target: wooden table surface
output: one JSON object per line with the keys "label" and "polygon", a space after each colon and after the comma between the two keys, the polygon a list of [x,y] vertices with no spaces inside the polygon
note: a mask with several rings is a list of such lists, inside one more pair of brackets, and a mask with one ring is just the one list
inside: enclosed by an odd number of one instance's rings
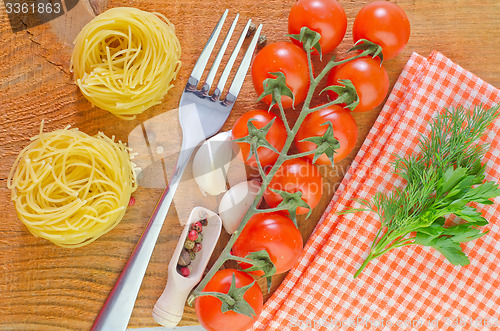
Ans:
{"label": "wooden table surface", "polygon": [[[247,0],[216,1],[181,0],[113,1],[93,2],[95,13],[114,6],[132,6],[165,14],[175,25],[181,43],[183,65],[174,87],[162,103],[131,121],[120,120],[107,112],[91,107],[78,90],[69,71],[69,60],[72,48],[71,42],[78,31],[92,17],[80,3],[65,16],[46,24],[13,33],[3,3],[0,3],[0,211],[2,218],[0,225],[0,330],[88,330],[92,324],[137,241],[161,192],[158,188],[140,188],[134,193],[137,203],[128,210],[123,220],[114,230],[88,246],[76,249],[64,249],[31,235],[17,219],[6,183],[9,170],[18,153],[39,130],[40,122],[44,119],[46,131],[62,128],[69,124],[89,134],[101,132],[125,141],[132,130],[146,120],[176,108],[187,78],[218,17],[226,7],[230,9],[230,18],[239,11],[242,21],[251,18],[257,23],[264,23],[263,32],[270,42],[286,40],[287,18],[293,0]],[[398,57],[385,63],[392,87],[412,51],[427,56],[432,50],[438,50],[454,61],[495,86],[500,88],[500,37],[498,25],[500,21],[500,2],[496,0],[395,0],[406,11],[413,29],[408,45]],[[142,285],[130,322],[130,327],[156,326],[150,312],[166,283],[168,262],[181,230],[176,209],[171,208]],[[356,153],[352,154],[333,169],[321,167],[325,180],[325,195],[309,221],[300,220],[300,229],[306,241]],[[240,114],[260,105],[255,102],[256,96],[248,75],[233,111],[223,129],[229,129]],[[351,27],[357,12],[367,1],[341,0],[348,18],[348,32],[336,55],[342,55],[351,45]],[[358,149],[379,113],[379,108],[370,112],[354,115],[359,126]],[[194,309],[187,307],[181,325],[197,324]],[[272,289],[276,289],[284,276],[275,276]],[[322,97],[314,100],[322,103]]]}

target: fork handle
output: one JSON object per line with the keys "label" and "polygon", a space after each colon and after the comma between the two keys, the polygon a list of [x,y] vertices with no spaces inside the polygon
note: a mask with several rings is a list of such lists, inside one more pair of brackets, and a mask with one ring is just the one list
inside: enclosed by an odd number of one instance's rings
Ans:
{"label": "fork handle", "polygon": [[91,330],[100,331],[115,331],[126,330],[143,279],[158,237],[179,183],[194,148],[187,148],[183,147],[179,155],[174,173],[167,187],[164,191],[152,214],[148,223],[126,265],[120,275],[94,323]]}

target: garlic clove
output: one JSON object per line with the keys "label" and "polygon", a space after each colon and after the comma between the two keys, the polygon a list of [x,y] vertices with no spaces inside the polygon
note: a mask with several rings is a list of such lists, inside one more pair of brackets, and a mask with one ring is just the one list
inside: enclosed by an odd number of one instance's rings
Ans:
{"label": "garlic clove", "polygon": [[252,180],[239,183],[229,189],[223,196],[219,205],[219,216],[221,217],[224,228],[231,235],[238,227],[245,214],[253,203],[261,185],[256,181]]}
{"label": "garlic clove", "polygon": [[203,194],[213,195],[217,195],[226,191],[226,180],[229,167],[234,155],[230,132],[222,132],[207,140],[201,145],[193,159],[193,175],[195,180]]}

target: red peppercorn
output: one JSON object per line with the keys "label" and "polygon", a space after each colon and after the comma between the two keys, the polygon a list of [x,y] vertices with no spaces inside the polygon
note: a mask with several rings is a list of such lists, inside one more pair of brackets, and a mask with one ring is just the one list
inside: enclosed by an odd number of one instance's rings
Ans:
{"label": "red peppercorn", "polygon": [[190,271],[188,267],[181,267],[180,270],[181,275],[185,277],[188,277],[190,273]]}
{"label": "red peppercorn", "polygon": [[193,249],[193,252],[198,252],[200,251],[202,247],[201,243],[196,243]]}
{"label": "red peppercorn", "polygon": [[128,205],[131,206],[135,204],[136,200],[135,198],[131,196],[129,200],[129,201]]}
{"label": "red peppercorn", "polygon": [[202,226],[201,222],[197,221],[199,222],[195,222],[192,226],[191,229],[195,230],[199,233],[203,232],[202,231],[203,226]]}
{"label": "red peppercorn", "polygon": [[198,237],[198,232],[195,230],[191,230],[188,235],[188,239],[192,241],[195,241]]}

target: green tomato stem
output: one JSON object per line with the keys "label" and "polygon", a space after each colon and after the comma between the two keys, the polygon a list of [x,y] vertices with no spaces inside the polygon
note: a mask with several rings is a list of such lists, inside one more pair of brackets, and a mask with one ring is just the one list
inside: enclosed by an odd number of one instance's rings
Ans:
{"label": "green tomato stem", "polygon": [[230,254],[229,255],[228,259],[234,260],[234,261],[246,263],[251,264],[253,264],[253,260],[242,257],[237,256]]}
{"label": "green tomato stem", "polygon": [[338,66],[345,63],[352,61],[359,58],[364,57],[370,54],[370,52],[368,51],[364,51],[352,57],[344,59],[344,60],[337,61],[333,61],[331,62],[333,66],[332,67]]}
{"label": "green tomato stem", "polygon": [[311,113],[314,112],[324,109],[325,109],[331,106],[343,103],[345,103],[346,100],[347,102],[348,96],[344,95],[343,95],[341,96],[340,96],[336,99],[327,103],[320,105],[311,109],[310,110]]}
{"label": "green tomato stem", "polygon": [[300,153],[293,154],[291,155],[287,155],[287,160],[295,159],[297,158],[301,158],[309,155],[314,154],[320,149],[316,148],[313,150]]}
{"label": "green tomato stem", "polygon": [[[291,134],[291,130],[285,113],[283,106],[281,102],[281,98],[279,98],[278,106],[280,111],[280,113],[282,120],[284,123],[287,133],[287,135]],[[280,95],[280,93],[278,89],[276,87],[275,92],[275,94]]]}
{"label": "green tomato stem", "polygon": [[235,300],[229,295],[224,293],[218,292],[202,292],[197,296],[214,296],[218,298],[222,301],[223,299],[229,306],[233,306],[235,304]]}
{"label": "green tomato stem", "polygon": [[309,73],[310,81],[311,83],[315,80],[313,70],[311,55],[311,50],[310,52],[311,46],[311,41],[312,40],[308,39],[305,44],[304,48],[306,51],[308,61]]}
{"label": "green tomato stem", "polygon": [[258,209],[257,208],[256,214],[268,213],[280,211],[286,210],[285,208],[281,208],[276,207],[272,208]]}
{"label": "green tomato stem", "polygon": [[263,168],[259,159],[259,157],[257,151],[258,148],[253,144],[251,145],[251,149],[255,156],[256,160],[256,162],[258,166],[259,173],[263,181],[266,176],[265,172]]}

